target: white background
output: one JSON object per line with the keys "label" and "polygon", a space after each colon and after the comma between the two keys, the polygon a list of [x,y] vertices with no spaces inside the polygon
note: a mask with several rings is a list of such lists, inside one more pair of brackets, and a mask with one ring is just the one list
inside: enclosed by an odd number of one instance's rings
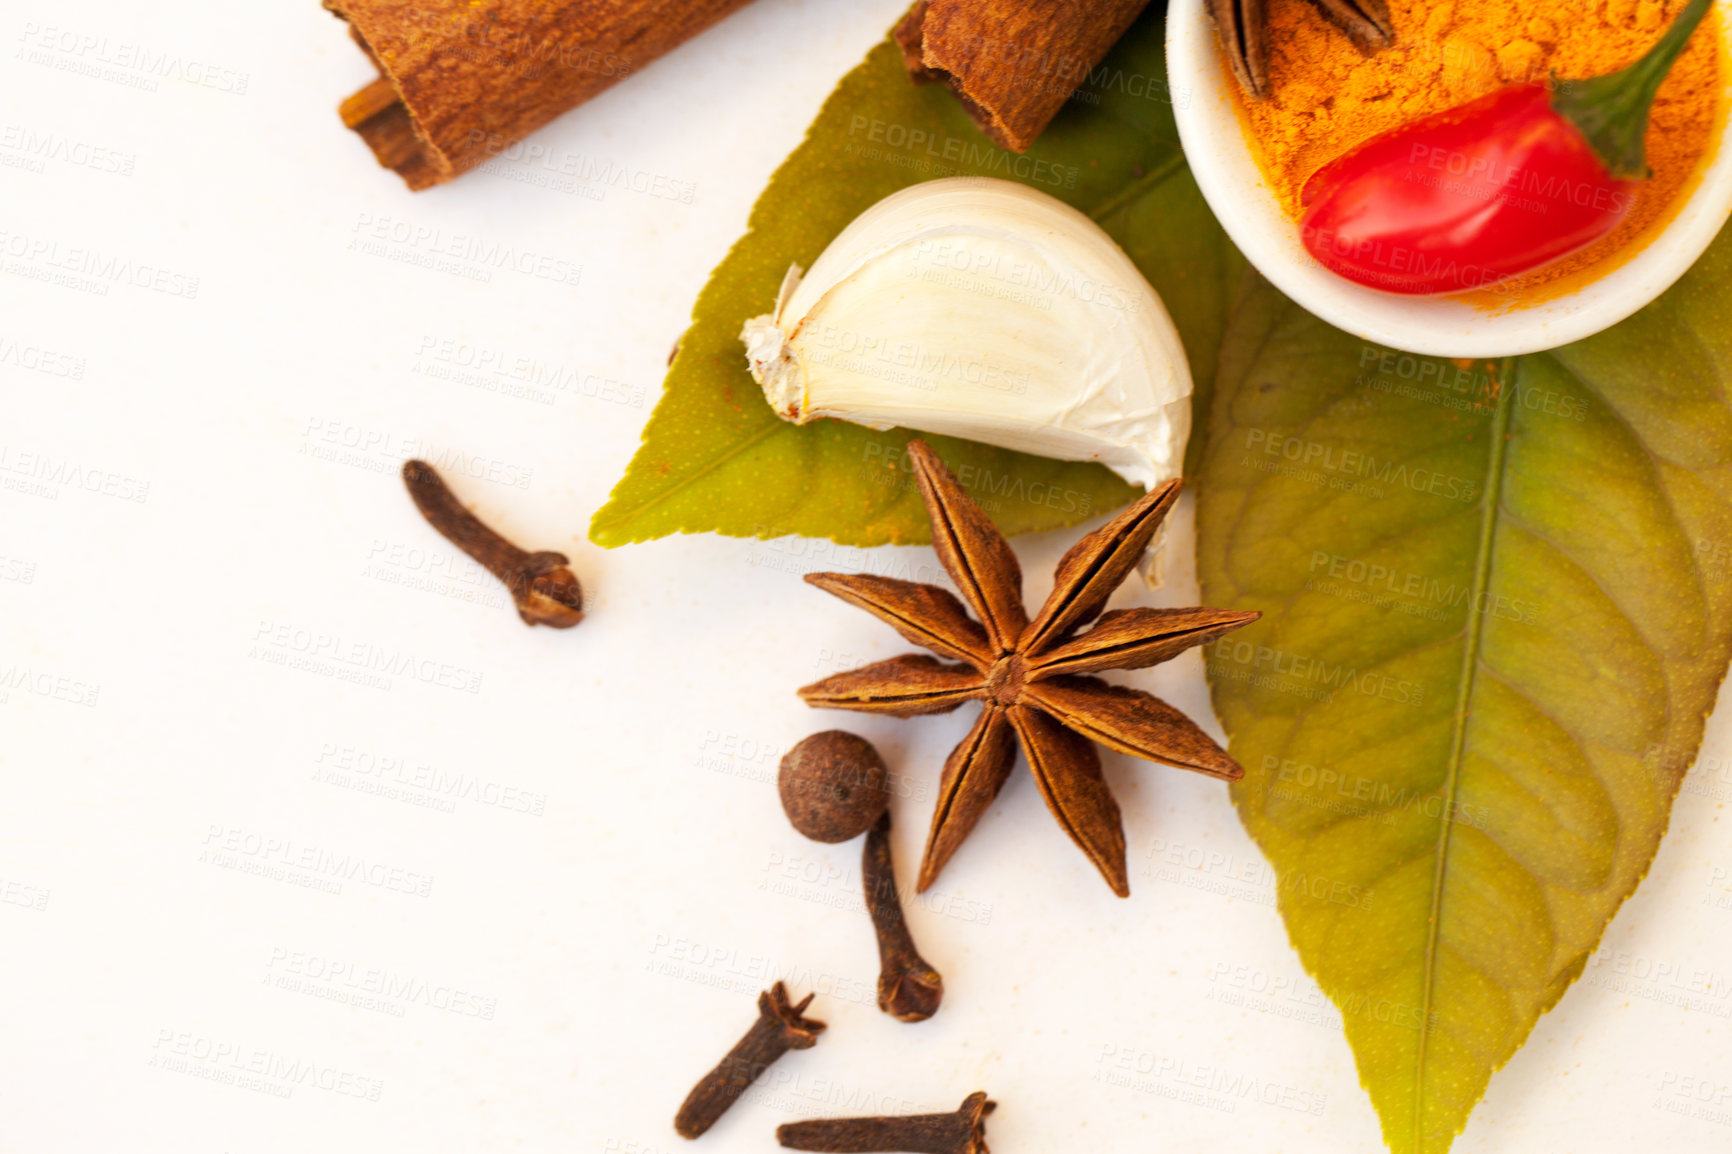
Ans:
{"label": "white background", "polygon": [[[972,1089],[992,1092],[995,1151],[1377,1151],[1379,1131],[1337,1024],[1287,946],[1268,873],[1215,782],[1107,754],[1131,849],[1133,897],[1114,899],[1019,774],[910,920],[948,986],[943,1011],[926,1025],[896,1024],[871,1004],[877,957],[858,901],[858,847],[805,843],[782,819],[772,780],[779,753],[804,734],[842,723],[877,740],[903,784],[895,846],[905,879],[917,860],[939,767],[969,714],[907,722],[814,714],[792,692],[814,678],[907,649],[884,626],[799,582],[801,572],[866,563],[813,542],[686,537],[605,552],[586,543],[585,526],[629,461],[693,299],[826,94],[900,13],[901,1],[763,0],[539,134],[551,157],[629,173],[622,183],[537,187],[526,163],[411,196],[336,119],[335,105],[371,75],[340,24],[310,0],[266,6],[23,0],[0,21],[0,774],[0,1147],[13,1152],[566,1151],[654,1154],[686,1148],[670,1121],[685,1092],[754,1018],[753,995],[777,975],[822,992],[811,1012],[831,1026],[816,1049],[787,1059],[702,1142],[713,1152],[772,1150],[774,1126],[799,1116],[950,1109]],[[1732,790],[1727,725],[1715,724],[1653,871],[1579,981],[1490,1088],[1458,1150],[1712,1150],[1732,1145],[1732,859],[1720,813]],[[566,550],[588,587],[590,619],[570,633],[522,627],[493,586],[418,520],[395,474],[408,453],[463,455],[458,494],[525,546]],[[575,285],[459,259],[447,270],[413,264],[434,241],[356,245],[374,230],[510,246],[581,273]],[[1129,680],[1209,717],[1196,654]],[[1121,603],[1193,603],[1187,506],[1170,588],[1121,592]],[[1033,600],[1074,532],[1018,542]],[[532,361],[565,386],[519,396],[481,357]],[[165,74],[137,64],[140,49],[183,62]],[[894,553],[933,572],[929,549]]]}

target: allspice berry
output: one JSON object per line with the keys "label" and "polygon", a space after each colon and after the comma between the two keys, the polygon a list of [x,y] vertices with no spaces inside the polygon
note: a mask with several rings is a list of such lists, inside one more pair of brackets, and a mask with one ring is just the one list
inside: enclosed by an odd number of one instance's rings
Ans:
{"label": "allspice berry", "polygon": [[816,841],[836,844],[865,833],[889,807],[888,770],[877,750],[863,738],[845,731],[833,730],[812,735],[795,745],[781,760],[778,782],[780,797],[789,820],[800,833]]}

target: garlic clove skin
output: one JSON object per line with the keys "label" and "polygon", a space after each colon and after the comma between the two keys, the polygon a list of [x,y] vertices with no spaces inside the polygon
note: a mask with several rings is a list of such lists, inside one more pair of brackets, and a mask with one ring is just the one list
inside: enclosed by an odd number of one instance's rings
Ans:
{"label": "garlic clove skin", "polygon": [[1065,460],[1097,461],[1145,489],[1179,475],[1189,433],[1192,384],[1182,343],[1159,297],[1111,238],[1089,218],[1052,197],[1013,182],[984,178],[948,178],[915,185],[881,201],[846,226],[805,274],[793,266],[783,281],[774,312],[748,320],[742,333],[751,370],[777,414],[799,424],[830,416],[881,430],[897,426],[972,440]]}

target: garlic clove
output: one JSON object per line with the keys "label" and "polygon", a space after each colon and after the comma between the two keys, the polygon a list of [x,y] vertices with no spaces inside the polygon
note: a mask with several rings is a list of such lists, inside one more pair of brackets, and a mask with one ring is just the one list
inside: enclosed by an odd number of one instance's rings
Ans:
{"label": "garlic clove", "polygon": [[1081,212],[1021,184],[986,178],[948,178],[915,185],[880,201],[843,229],[806,273],[790,267],[772,313],[748,320],[742,333],[751,370],[777,414],[798,424],[830,416],[880,430],[896,426],[968,439],[1064,460],[1097,461],[1144,488],[1180,475],[1190,424],[1191,377],[1180,339],[1159,297],[1110,237]]}

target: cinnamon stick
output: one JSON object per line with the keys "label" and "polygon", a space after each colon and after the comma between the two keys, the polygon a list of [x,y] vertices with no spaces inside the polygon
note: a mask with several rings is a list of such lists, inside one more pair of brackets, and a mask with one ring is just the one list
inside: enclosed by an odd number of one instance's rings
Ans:
{"label": "cinnamon stick", "polygon": [[1024,152],[1146,6],[1149,0],[917,0],[893,32],[914,81],[948,83],[985,133],[999,146]]}
{"label": "cinnamon stick", "polygon": [[322,0],[325,7],[349,23],[352,37],[378,68],[381,76],[340,104],[342,121],[363,138],[383,166],[395,170],[414,191],[446,182],[494,156],[568,110],[613,85],[750,1],[732,0]]}

